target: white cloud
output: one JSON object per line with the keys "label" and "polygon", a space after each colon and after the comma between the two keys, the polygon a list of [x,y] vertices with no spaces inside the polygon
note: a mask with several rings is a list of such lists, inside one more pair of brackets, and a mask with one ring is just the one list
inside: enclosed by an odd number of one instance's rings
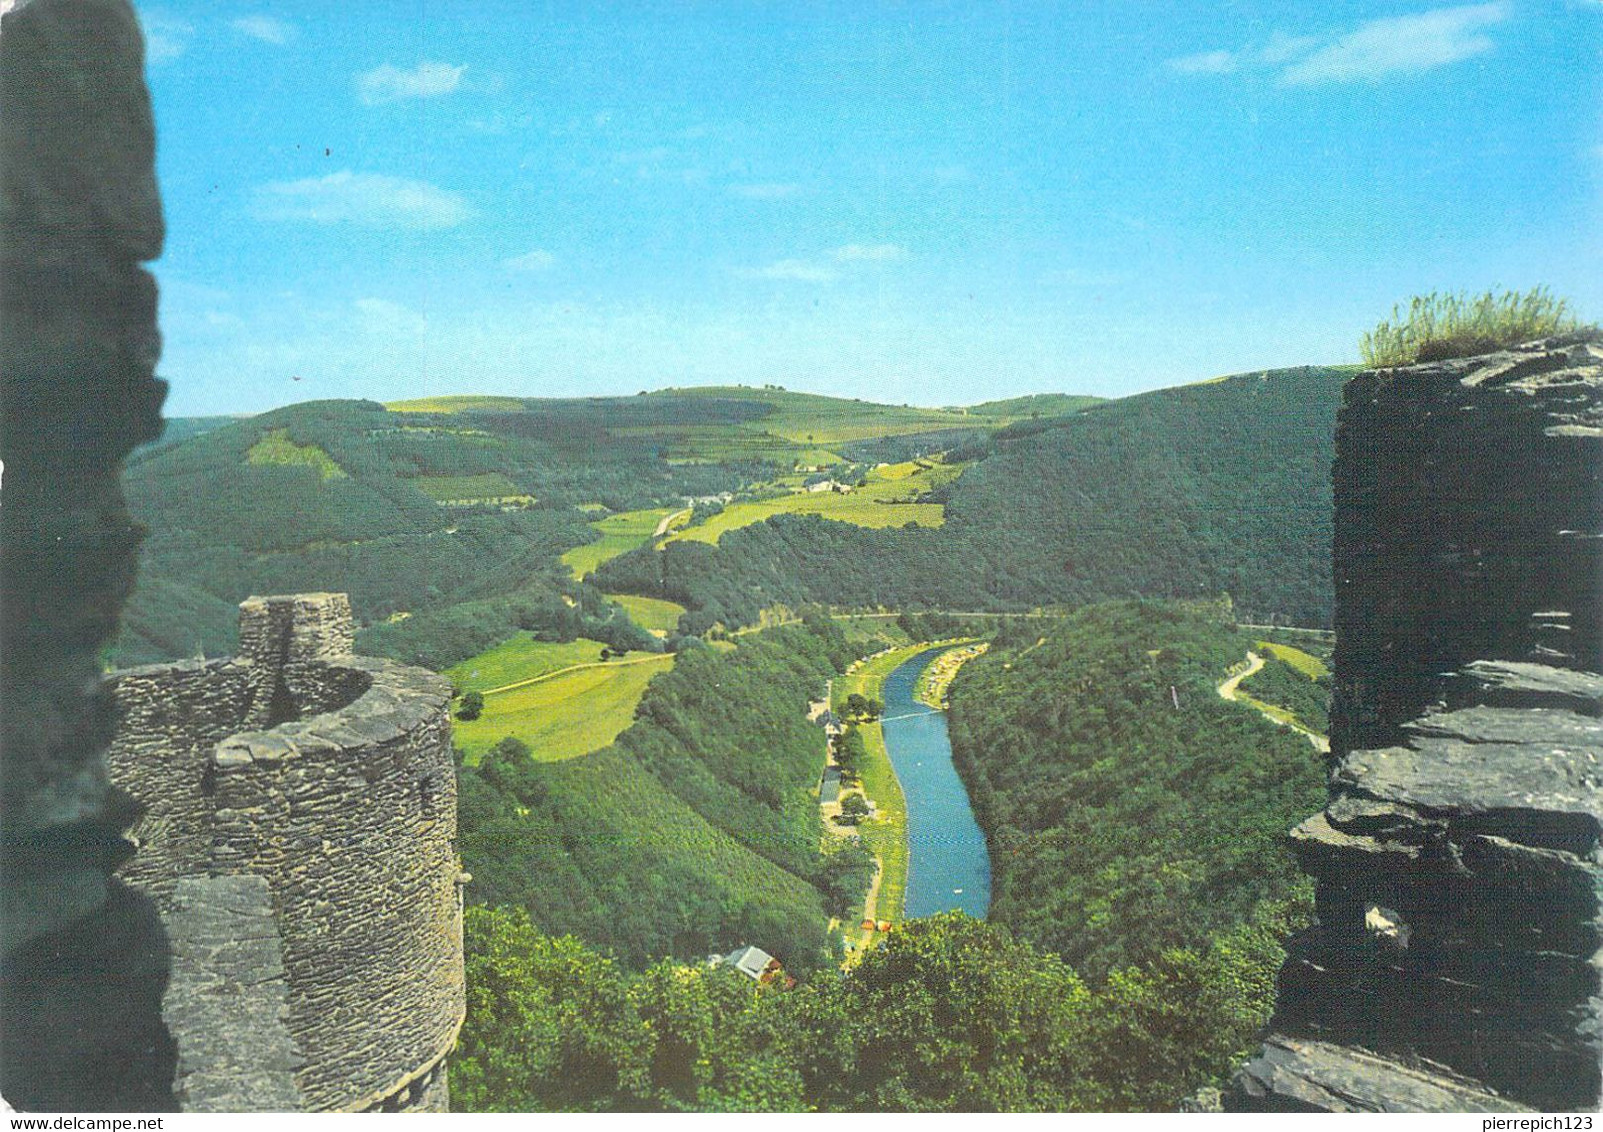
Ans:
{"label": "white cloud", "polygon": [[1235,54],[1223,49],[1166,60],[1164,65],[1170,70],[1184,74],[1219,74],[1232,72],[1237,68],[1238,62]]}
{"label": "white cloud", "polygon": [[536,249],[521,255],[508,258],[502,261],[502,266],[509,270],[519,272],[537,272],[547,270],[555,264],[555,258],[550,252],[540,249]]}
{"label": "white cloud", "polygon": [[1315,36],[1296,36],[1277,31],[1265,42],[1235,50],[1214,50],[1165,60],[1164,66],[1174,73],[1193,75],[1222,75],[1241,71],[1276,70],[1283,85],[1299,85],[1376,80],[1398,75],[1419,73],[1487,53],[1496,46],[1485,30],[1510,18],[1510,0],[1494,2],[1445,7],[1402,16],[1370,20],[1346,32]]}
{"label": "white cloud", "polygon": [[193,24],[161,10],[152,10],[142,10],[138,13],[145,39],[147,61],[153,66],[173,61],[183,55],[194,32]]}
{"label": "white cloud", "polygon": [[345,170],[322,177],[266,184],[256,191],[257,214],[266,219],[333,224],[350,223],[368,227],[431,230],[453,227],[470,217],[471,210],[459,194],[422,181]]}
{"label": "white cloud", "polygon": [[906,250],[895,244],[884,243],[871,245],[850,244],[834,249],[830,254],[837,260],[845,262],[858,261],[887,261],[905,258],[907,254]]}
{"label": "white cloud", "polygon": [[356,86],[361,101],[368,105],[378,105],[404,100],[437,97],[455,91],[460,85],[466,66],[424,61],[408,71],[387,63],[358,76]]}
{"label": "white cloud", "polygon": [[783,259],[761,268],[740,270],[736,273],[745,278],[815,282],[828,282],[837,278],[836,272],[826,266],[800,259]]}
{"label": "white cloud", "polygon": [[800,192],[800,185],[793,183],[763,182],[761,183],[743,183],[730,185],[727,190],[731,195],[754,200],[773,200],[791,197]]}
{"label": "white cloud", "polygon": [[1316,46],[1319,41],[1315,36],[1291,36],[1278,31],[1272,34],[1268,43],[1255,52],[1256,59],[1264,64],[1277,65],[1289,62]]}
{"label": "white cloud", "polygon": [[1283,82],[1293,85],[1372,80],[1399,74],[1416,73],[1455,63],[1493,50],[1495,43],[1483,30],[1507,19],[1511,10],[1506,0],[1490,3],[1438,9],[1412,15],[1372,20],[1291,65],[1280,75]]}
{"label": "white cloud", "polygon": [[354,305],[361,316],[366,328],[383,333],[402,333],[416,335],[425,332],[426,322],[424,316],[401,304],[379,298],[366,297],[355,300]]}
{"label": "white cloud", "polygon": [[237,31],[249,37],[274,45],[285,45],[295,34],[296,30],[294,25],[270,16],[260,15],[250,15],[233,20],[230,25]]}

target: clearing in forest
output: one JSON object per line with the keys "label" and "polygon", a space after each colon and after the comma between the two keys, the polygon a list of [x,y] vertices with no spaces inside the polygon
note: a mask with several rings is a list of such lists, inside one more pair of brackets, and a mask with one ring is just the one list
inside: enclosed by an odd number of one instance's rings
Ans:
{"label": "clearing in forest", "polygon": [[505,737],[516,737],[528,745],[535,761],[554,761],[585,755],[609,745],[633,720],[635,710],[651,678],[671,666],[673,655],[638,652],[603,663],[599,659],[603,644],[586,638],[560,644],[535,641],[524,633],[452,668],[446,673],[461,690],[484,693],[484,706],[478,719],[464,720],[453,717],[453,736],[469,765],[476,765],[485,752]]}
{"label": "clearing in forest", "polygon": [[733,503],[720,512],[670,535],[667,542],[681,539],[716,543],[724,533],[760,522],[779,514],[815,515],[868,528],[900,527],[910,523],[925,527],[938,527],[944,523],[944,505],[917,501],[920,496],[957,478],[965,465],[916,465],[909,462],[870,470],[862,487],[853,486],[850,492],[799,490],[773,499]]}
{"label": "clearing in forest", "polygon": [[643,510],[617,513],[588,524],[602,535],[599,541],[572,548],[561,555],[561,560],[570,570],[576,580],[580,580],[606,562],[650,541],[661,522],[676,511],[672,508],[655,508]]}

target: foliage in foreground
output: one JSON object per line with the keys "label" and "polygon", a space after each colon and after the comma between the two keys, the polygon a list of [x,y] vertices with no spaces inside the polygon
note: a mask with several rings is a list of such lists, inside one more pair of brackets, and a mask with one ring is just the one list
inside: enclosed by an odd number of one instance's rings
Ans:
{"label": "foliage in foreground", "polygon": [[466,919],[469,1012],[452,1066],[453,1103],[460,1110],[703,1111],[1089,1111],[1169,1109],[1197,1084],[1225,1073],[1268,1014],[1281,937],[1300,909],[1283,902],[1201,949],[1169,949],[1144,966],[1116,970],[1099,989],[1089,985],[1058,958],[1015,939],[1006,929],[955,912],[908,923],[846,974],[823,970],[795,988],[758,987],[727,970],[664,961],[633,975],[575,939],[542,936],[521,910],[470,908]]}
{"label": "foliage in foreground", "polygon": [[1401,306],[1394,307],[1393,315],[1361,338],[1360,349],[1363,362],[1370,367],[1392,367],[1483,354],[1547,336],[1579,330],[1583,325],[1563,299],[1554,297],[1546,287],[1539,286],[1527,291],[1486,292],[1477,296],[1455,293],[1435,293],[1413,297],[1405,314]]}

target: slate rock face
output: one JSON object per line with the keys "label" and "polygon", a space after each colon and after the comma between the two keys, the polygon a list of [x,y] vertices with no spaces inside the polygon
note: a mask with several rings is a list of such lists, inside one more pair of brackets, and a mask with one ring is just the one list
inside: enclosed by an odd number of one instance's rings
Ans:
{"label": "slate rock face", "polygon": [[154,173],[154,135],[138,24],[126,0],[33,0],[6,4],[0,23],[0,455],[4,463],[4,506],[0,508],[0,725],[0,811],[4,822],[0,861],[0,1091],[19,1108],[94,1111],[170,1108],[173,1050],[160,1018],[160,997],[167,978],[167,943],[150,901],[109,876],[129,849],[121,834],[136,811],[107,781],[103,754],[115,724],[115,706],[100,684],[99,653],[112,636],[135,573],[140,531],[127,513],[118,479],[123,458],[137,445],[158,436],[164,385],[152,376],[158,349],[155,282],[140,264],[160,253],[163,225]]}
{"label": "slate rock face", "polygon": [[1603,1098],[1603,652],[1603,345],[1583,334],[1479,358],[1362,374],[1348,385],[1338,427],[1335,473],[1337,631],[1330,804],[1290,833],[1292,848],[1317,885],[1317,925],[1289,943],[1268,1042],[1234,1079],[1225,1107],[1244,1110],[1425,1111],[1595,1110]]}

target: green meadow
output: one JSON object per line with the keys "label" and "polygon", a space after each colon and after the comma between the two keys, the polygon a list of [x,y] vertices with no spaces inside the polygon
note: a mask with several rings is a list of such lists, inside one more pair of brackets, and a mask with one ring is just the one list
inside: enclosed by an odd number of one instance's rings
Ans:
{"label": "green meadow", "polygon": [[623,607],[635,624],[655,635],[663,636],[672,631],[685,611],[685,607],[671,601],[628,594],[607,594],[608,599]]}
{"label": "green meadow", "polygon": [[650,540],[658,524],[666,517],[676,512],[676,508],[655,508],[643,510],[618,513],[588,524],[603,536],[599,541],[572,548],[561,555],[562,562],[567,565],[576,580],[581,579],[607,561],[635,549]]}
{"label": "green meadow", "polygon": [[474,720],[453,719],[454,738],[468,765],[476,765],[487,751],[508,736],[527,743],[534,761],[549,762],[575,758],[607,747],[633,722],[635,710],[652,677],[672,667],[674,655],[642,653],[604,664],[599,663],[534,679],[530,683],[486,695],[482,714]]}
{"label": "green meadow", "polygon": [[734,503],[704,521],[675,532],[665,541],[686,540],[715,543],[729,531],[759,523],[775,515],[814,515],[867,528],[901,527],[910,523],[925,527],[938,527],[944,523],[944,507],[938,503],[912,502],[920,494],[950,482],[963,472],[962,465],[919,465],[909,462],[870,470],[866,484],[847,493],[798,491],[774,499]]}

